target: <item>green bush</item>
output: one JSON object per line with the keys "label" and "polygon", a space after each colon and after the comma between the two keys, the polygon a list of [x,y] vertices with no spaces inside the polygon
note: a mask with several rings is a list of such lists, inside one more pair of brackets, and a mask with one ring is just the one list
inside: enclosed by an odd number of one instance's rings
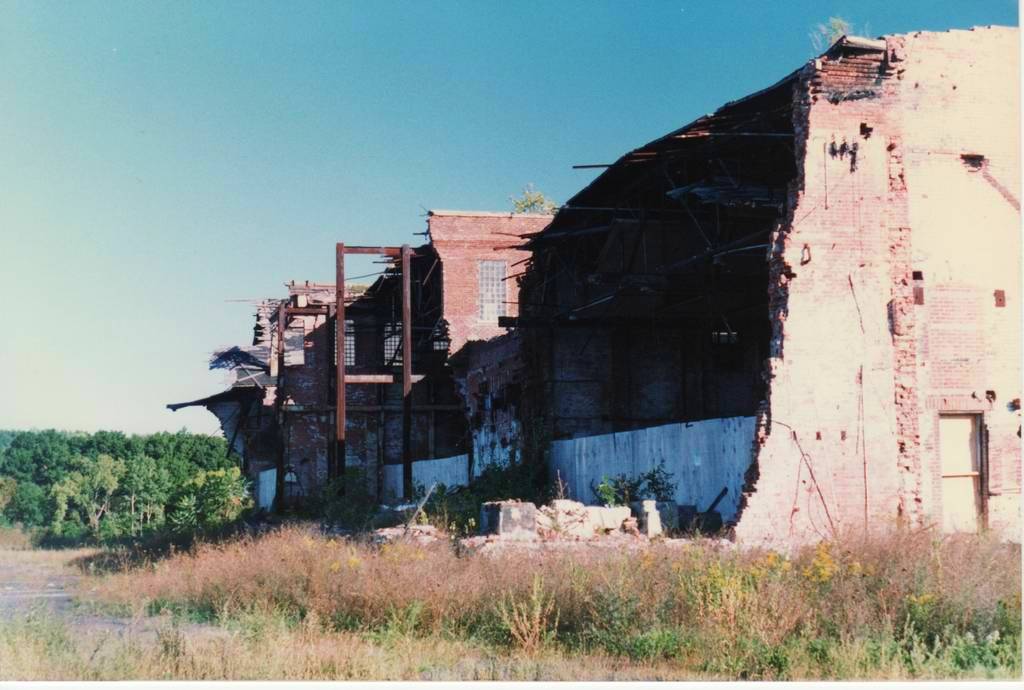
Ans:
{"label": "green bush", "polygon": [[598,484],[591,487],[594,494],[598,501],[607,506],[629,505],[633,501],[648,499],[653,499],[659,501],[670,501],[674,499],[677,483],[672,480],[673,475],[665,469],[664,463],[660,463],[657,467],[634,478],[621,474],[610,478],[604,475]]}
{"label": "green bush", "polygon": [[[449,494],[448,487],[441,485],[437,487],[424,507],[425,519],[436,526],[446,529],[457,535],[475,532],[480,513],[481,505],[485,502],[515,498],[541,505],[551,500],[551,490],[547,483],[545,468],[519,462],[505,466],[489,465],[466,487],[461,487]],[[419,492],[419,497],[423,496],[425,492]]]}
{"label": "green bush", "polygon": [[322,489],[312,505],[313,511],[317,513],[330,524],[349,529],[364,529],[373,525],[378,512],[378,503],[370,484],[371,479],[362,467],[347,467],[343,478],[336,478],[327,483]]}
{"label": "green bush", "polygon": [[212,531],[217,530],[237,520],[252,504],[248,494],[246,482],[237,467],[227,469],[200,471],[182,487],[176,496],[169,519],[175,533],[185,533],[193,531]]}

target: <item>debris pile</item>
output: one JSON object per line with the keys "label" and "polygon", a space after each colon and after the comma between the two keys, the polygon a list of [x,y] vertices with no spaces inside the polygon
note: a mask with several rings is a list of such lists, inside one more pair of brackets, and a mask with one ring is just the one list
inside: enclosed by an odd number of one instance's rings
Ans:
{"label": "debris pile", "polygon": [[[532,503],[515,500],[508,500],[485,503],[481,508],[480,535],[459,540],[460,547],[469,551],[488,553],[512,549],[542,550],[547,549],[598,548],[630,549],[646,548],[654,538],[668,546],[680,546],[692,540],[685,538],[672,538],[666,535],[679,534],[681,509],[687,509],[673,502],[648,500],[633,503],[629,506],[596,506],[565,499],[558,499],[538,508]],[[722,545],[732,545],[728,540],[719,539]],[[689,528],[694,522],[687,522]]]}

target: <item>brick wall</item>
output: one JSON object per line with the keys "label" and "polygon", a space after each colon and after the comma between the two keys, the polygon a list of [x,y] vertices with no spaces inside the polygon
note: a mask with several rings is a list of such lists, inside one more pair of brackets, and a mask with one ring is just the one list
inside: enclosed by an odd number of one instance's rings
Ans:
{"label": "brick wall", "polygon": [[[887,38],[886,52],[826,57],[806,68],[796,88],[797,154],[803,168],[792,189],[792,212],[776,237],[771,262],[770,296],[774,324],[769,407],[765,412],[757,457],[759,479],[751,486],[736,536],[748,542],[799,542],[908,522],[917,525],[941,524],[941,483],[938,477],[937,416],[943,398],[952,406],[974,399],[990,430],[994,523],[1019,531],[1020,417],[1007,403],[1019,395],[1020,326],[1019,310],[1020,252],[1018,131],[1018,35],[1016,29],[988,28]],[[972,171],[961,154],[984,154],[985,169]],[[1008,307],[996,308],[993,293],[1004,289]],[[996,402],[988,404],[984,391],[996,390]]]}
{"label": "brick wall", "polygon": [[523,243],[521,235],[539,231],[551,221],[551,216],[536,214],[504,214],[480,212],[431,211],[428,220],[428,228],[432,245],[440,257],[443,274],[444,316],[448,322],[452,353],[457,352],[467,341],[484,340],[502,335],[506,331],[497,325],[496,319],[484,320],[480,319],[480,261],[502,261],[506,263],[505,298],[505,316],[518,315],[518,293],[517,280],[511,276],[524,270],[521,264],[530,254],[515,248]]}
{"label": "brick wall", "polygon": [[525,373],[521,355],[521,342],[518,333],[512,332],[494,339],[470,343],[463,351],[464,355],[455,373],[464,397],[472,442],[472,460],[474,476],[490,465],[504,466],[521,458],[524,440],[521,436],[521,386]]}

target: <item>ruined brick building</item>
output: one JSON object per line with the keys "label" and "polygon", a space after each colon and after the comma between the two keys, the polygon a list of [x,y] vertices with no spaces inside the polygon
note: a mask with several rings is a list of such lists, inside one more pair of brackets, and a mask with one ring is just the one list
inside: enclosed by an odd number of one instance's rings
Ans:
{"label": "ruined brick building", "polygon": [[[237,380],[228,391],[199,401],[221,418],[227,436],[260,483],[260,504],[307,495],[348,465],[363,467],[382,501],[405,496],[414,484],[467,482],[486,464],[542,460],[576,499],[593,502],[592,486],[603,476],[642,473],[663,464],[677,482],[675,501],[704,511],[725,491],[718,509],[738,540],[748,543],[796,543],[905,524],[956,533],[990,527],[1013,537],[1020,529],[1021,260],[1018,30],[986,26],[967,31],[921,32],[872,40],[848,36],[780,81],[624,155],[550,217],[433,211],[428,220],[429,243],[417,248],[341,248],[335,285],[290,285],[288,298],[259,304],[255,344],[218,353],[211,366],[233,369]],[[395,263],[364,294],[344,294],[342,333],[335,330],[344,253],[382,253]],[[339,379],[334,341],[343,340],[345,365]]]}
{"label": "ruined brick building", "polygon": [[676,499],[705,509],[722,488],[729,490],[721,511],[741,541],[793,543],[903,523],[970,532],[984,525],[1016,534],[1020,527],[1020,264],[1018,30],[988,26],[971,30],[889,36],[875,41],[844,36],[825,54],[769,87],[624,155],[562,207],[549,227],[528,239],[531,257],[515,325],[524,341],[526,415],[546,421],[552,438],[550,464],[580,498],[601,474],[642,472],[663,461],[680,483]]}
{"label": "ruined brick building", "polygon": [[[316,495],[326,482],[350,468],[361,468],[372,492],[382,501],[396,500],[433,481],[462,485],[489,463],[505,463],[515,451],[500,434],[470,435],[469,426],[481,401],[473,396],[477,386],[455,376],[450,356],[477,372],[481,367],[471,346],[506,333],[498,324],[498,317],[518,314],[513,266],[528,256],[517,248],[522,234],[538,231],[552,219],[547,215],[433,211],[428,214],[427,243],[419,247],[339,247],[336,259],[341,280],[331,284],[289,283],[287,297],[257,303],[253,344],[215,352],[210,367],[229,370],[233,378],[228,390],[209,397],[168,407],[204,406],[218,417],[231,446],[244,460],[246,473],[255,481],[257,502],[264,509],[299,504]],[[344,284],[343,256],[350,253],[383,255],[390,264],[366,290],[345,289],[342,334],[337,333],[338,284]],[[344,340],[344,396],[338,396],[337,338]],[[409,366],[405,368],[404,305],[409,316]],[[335,443],[339,399],[345,424],[341,444]],[[403,378],[408,374],[408,397]]]}

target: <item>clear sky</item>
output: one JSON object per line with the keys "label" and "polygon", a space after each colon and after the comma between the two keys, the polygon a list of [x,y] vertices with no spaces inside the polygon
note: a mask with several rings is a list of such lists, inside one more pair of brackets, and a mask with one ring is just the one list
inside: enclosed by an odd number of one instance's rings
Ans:
{"label": "clear sky", "polygon": [[814,55],[808,31],[831,15],[843,16],[868,35],[1016,23],[1019,10],[1014,0],[875,0],[603,2],[53,2],[0,0],[0,289],[7,303],[0,358],[8,367],[0,382],[0,428],[34,428],[215,431],[216,420],[201,408],[170,413],[163,405],[221,391],[223,374],[205,370],[211,350],[252,339],[252,309],[231,299],[282,295],[287,279],[333,281],[333,243],[416,243],[426,208],[508,210],[510,197],[530,182],[560,202],[593,179],[594,170],[572,170],[572,164],[604,163],[733,99],[771,84]]}

